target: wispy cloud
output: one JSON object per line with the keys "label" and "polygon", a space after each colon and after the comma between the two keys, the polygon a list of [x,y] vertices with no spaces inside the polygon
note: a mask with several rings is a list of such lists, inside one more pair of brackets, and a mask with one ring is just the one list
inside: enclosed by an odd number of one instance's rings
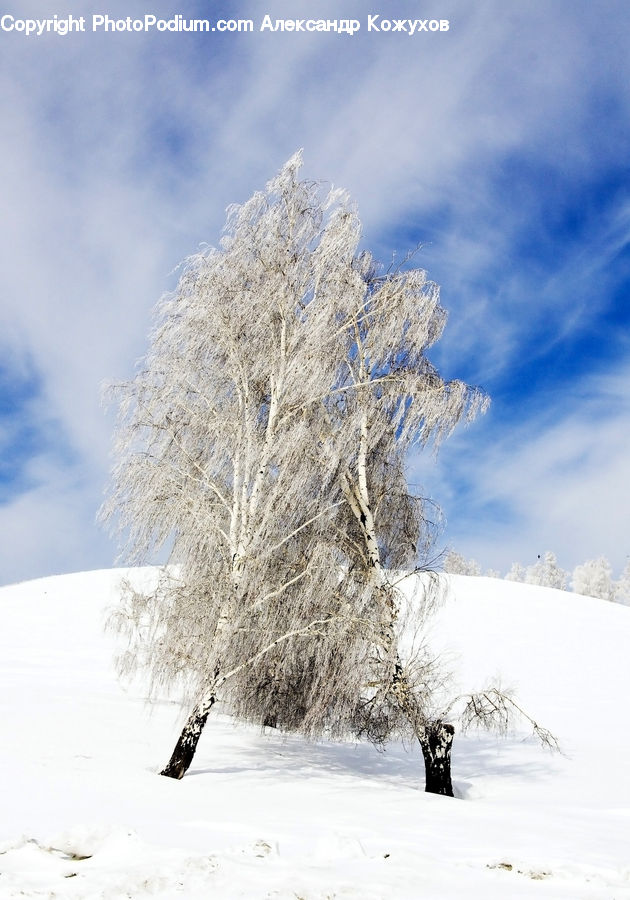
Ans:
{"label": "wispy cloud", "polygon": [[525,416],[506,427],[478,424],[469,432],[458,432],[451,445],[443,448],[437,462],[418,457],[412,468],[413,476],[441,500],[449,520],[444,541],[486,565],[506,571],[515,560],[528,565],[547,549],[555,551],[561,564],[570,569],[586,559],[605,554],[620,572],[630,554],[626,516],[630,501],[627,449],[630,444],[630,368],[627,364],[612,373],[583,378],[572,392],[555,393],[537,414]]}
{"label": "wispy cloud", "polygon": [[[604,290],[618,287],[621,269],[615,261],[628,238],[628,207],[620,196],[590,216],[600,224],[581,247],[557,228],[552,239],[567,248],[561,260],[543,253],[537,264],[526,241],[550,241],[549,210],[623,165],[623,138],[628,136],[630,66],[620,24],[630,19],[626,4],[612,1],[576,13],[573,3],[484,4],[448,3],[451,31],[440,35],[367,34],[364,3],[348,0],[343,14],[362,20],[360,35],[270,34],[211,36],[78,35],[34,41],[3,34],[0,74],[4,136],[0,149],[6,217],[0,225],[0,346],[6,366],[35,374],[38,401],[21,409],[34,427],[51,421],[44,444],[26,449],[20,470],[33,463],[30,481],[0,509],[4,523],[24,523],[11,531],[13,575],[43,574],[56,558],[77,569],[90,560],[107,564],[114,554],[89,522],[105,481],[111,420],[103,416],[98,395],[102,379],[128,376],[145,346],[151,306],[173,283],[173,267],[202,241],[217,242],[227,203],[243,200],[264,183],[298,146],[306,147],[306,176],[327,179],[350,190],[364,219],[364,242],[384,258],[427,240],[418,259],[442,285],[452,319],[436,358],[450,377],[463,376],[495,388],[506,382],[511,402],[528,391],[519,370],[524,354],[538,353],[539,360],[601,313]],[[448,455],[460,477],[444,484],[447,495],[463,483],[472,451],[490,460],[497,432],[485,425],[454,441]],[[545,453],[558,443],[534,403],[519,434],[523,449],[546,436]],[[517,470],[506,465],[492,495],[499,505],[512,485],[520,516]],[[273,18],[312,15],[312,4],[272,4],[266,10]],[[382,15],[417,18],[417,4],[402,0]],[[623,424],[610,409],[600,431],[613,441]],[[261,22],[260,4],[244,2],[234,14]],[[27,0],[23,15],[49,15],[47,4]],[[186,2],[178,8],[185,15],[211,15],[203,5]],[[320,3],[316,14],[338,18],[338,3]],[[110,15],[130,15],[130,10],[117,0],[109,5]],[[158,0],[155,14],[173,15],[171,6]],[[46,532],[57,511],[64,528]],[[574,422],[572,437],[585,437]]]}

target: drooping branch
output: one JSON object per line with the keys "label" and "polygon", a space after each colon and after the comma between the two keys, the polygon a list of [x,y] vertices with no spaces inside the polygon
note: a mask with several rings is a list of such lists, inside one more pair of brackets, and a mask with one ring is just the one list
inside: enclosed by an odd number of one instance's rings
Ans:
{"label": "drooping branch", "polygon": [[505,734],[511,726],[515,715],[529,723],[533,733],[544,747],[555,751],[560,752],[560,746],[557,738],[546,728],[540,725],[515,701],[512,692],[495,686],[491,686],[481,691],[465,696],[455,698],[450,706],[454,706],[458,701],[466,701],[461,717],[463,731],[473,727],[479,727]]}

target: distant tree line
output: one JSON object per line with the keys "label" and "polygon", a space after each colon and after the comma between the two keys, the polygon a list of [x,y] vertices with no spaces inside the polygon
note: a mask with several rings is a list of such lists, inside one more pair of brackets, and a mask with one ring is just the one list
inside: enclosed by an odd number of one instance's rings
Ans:
{"label": "distant tree line", "polygon": [[[505,580],[564,590],[570,590],[578,594],[630,605],[630,560],[626,565],[618,580],[614,580],[611,562],[604,556],[588,560],[574,568],[572,572],[562,569],[558,564],[556,556],[551,550],[537,557],[536,562],[528,566],[515,562],[504,576]],[[443,561],[443,570],[450,574],[456,574],[502,578],[500,572],[492,569],[483,572],[478,562],[473,559],[468,559],[454,550],[449,550]]]}

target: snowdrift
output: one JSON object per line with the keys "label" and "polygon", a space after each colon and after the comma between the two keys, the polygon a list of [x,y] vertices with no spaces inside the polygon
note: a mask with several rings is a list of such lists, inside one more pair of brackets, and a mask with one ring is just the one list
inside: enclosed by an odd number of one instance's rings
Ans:
{"label": "snowdrift", "polygon": [[219,714],[210,720],[189,775],[180,783],[158,776],[177,736],[181,710],[174,700],[147,704],[141,685],[120,685],[112,668],[115,640],[102,631],[106,609],[115,603],[123,575],[150,584],[154,569],[98,571],[39,580],[0,589],[1,750],[0,898],[241,898],[366,899],[447,898],[630,898],[630,788],[627,695],[629,682],[630,609],[590,598],[492,579],[450,576],[446,599],[429,627],[430,641],[449,663],[456,692],[479,689],[492,677],[513,688],[523,708],[558,737],[564,755],[543,752],[525,729],[500,740],[486,734],[456,735],[453,752],[454,800],[424,794],[420,748],[393,745],[382,755],[365,744],[317,744],[237,725]]}

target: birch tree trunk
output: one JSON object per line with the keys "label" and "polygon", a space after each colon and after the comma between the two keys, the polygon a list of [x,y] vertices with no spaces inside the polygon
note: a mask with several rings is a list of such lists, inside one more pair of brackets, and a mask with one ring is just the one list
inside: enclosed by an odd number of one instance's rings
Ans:
{"label": "birch tree trunk", "polygon": [[[239,602],[239,580],[250,543],[264,481],[271,460],[276,434],[279,404],[282,394],[284,374],[286,366],[286,322],[282,320],[278,342],[278,375],[270,374],[270,403],[261,458],[255,461],[252,457],[250,427],[247,416],[243,416],[243,437],[246,447],[245,453],[238,452],[235,457],[234,466],[235,477],[230,520],[230,540],[232,556],[232,602]],[[168,764],[160,774],[178,779],[183,777],[192,763],[200,737],[216,698],[212,692],[197,703],[187,720],[181,732]],[[243,414],[249,394],[249,385],[245,374],[241,380],[239,411]],[[228,624],[228,611],[224,610],[217,622],[217,632]],[[217,671],[216,680],[225,681]],[[248,485],[252,485],[250,497],[247,492]],[[256,467],[255,475],[251,470]]]}
{"label": "birch tree trunk", "polygon": [[424,727],[424,736],[419,739],[424,759],[426,780],[425,791],[443,796],[454,797],[451,778],[451,751],[454,734],[454,726],[435,720]]}
{"label": "birch tree trunk", "polygon": [[231,670],[222,674],[216,673],[213,688],[196,704],[183,729],[168,764],[160,774],[169,777],[180,779],[185,775],[194,757],[199,740],[211,709],[216,702],[218,690],[227,682],[278,646],[294,637],[307,635],[318,629],[332,624],[334,617],[314,620],[301,628],[286,632],[268,644],[255,654]]}
{"label": "birch tree trunk", "polygon": [[195,706],[188,718],[181,733],[167,766],[159,773],[164,776],[179,779],[183,778],[191,764],[195,754],[200,737],[211,709],[216,699],[213,695],[206,698]]}

